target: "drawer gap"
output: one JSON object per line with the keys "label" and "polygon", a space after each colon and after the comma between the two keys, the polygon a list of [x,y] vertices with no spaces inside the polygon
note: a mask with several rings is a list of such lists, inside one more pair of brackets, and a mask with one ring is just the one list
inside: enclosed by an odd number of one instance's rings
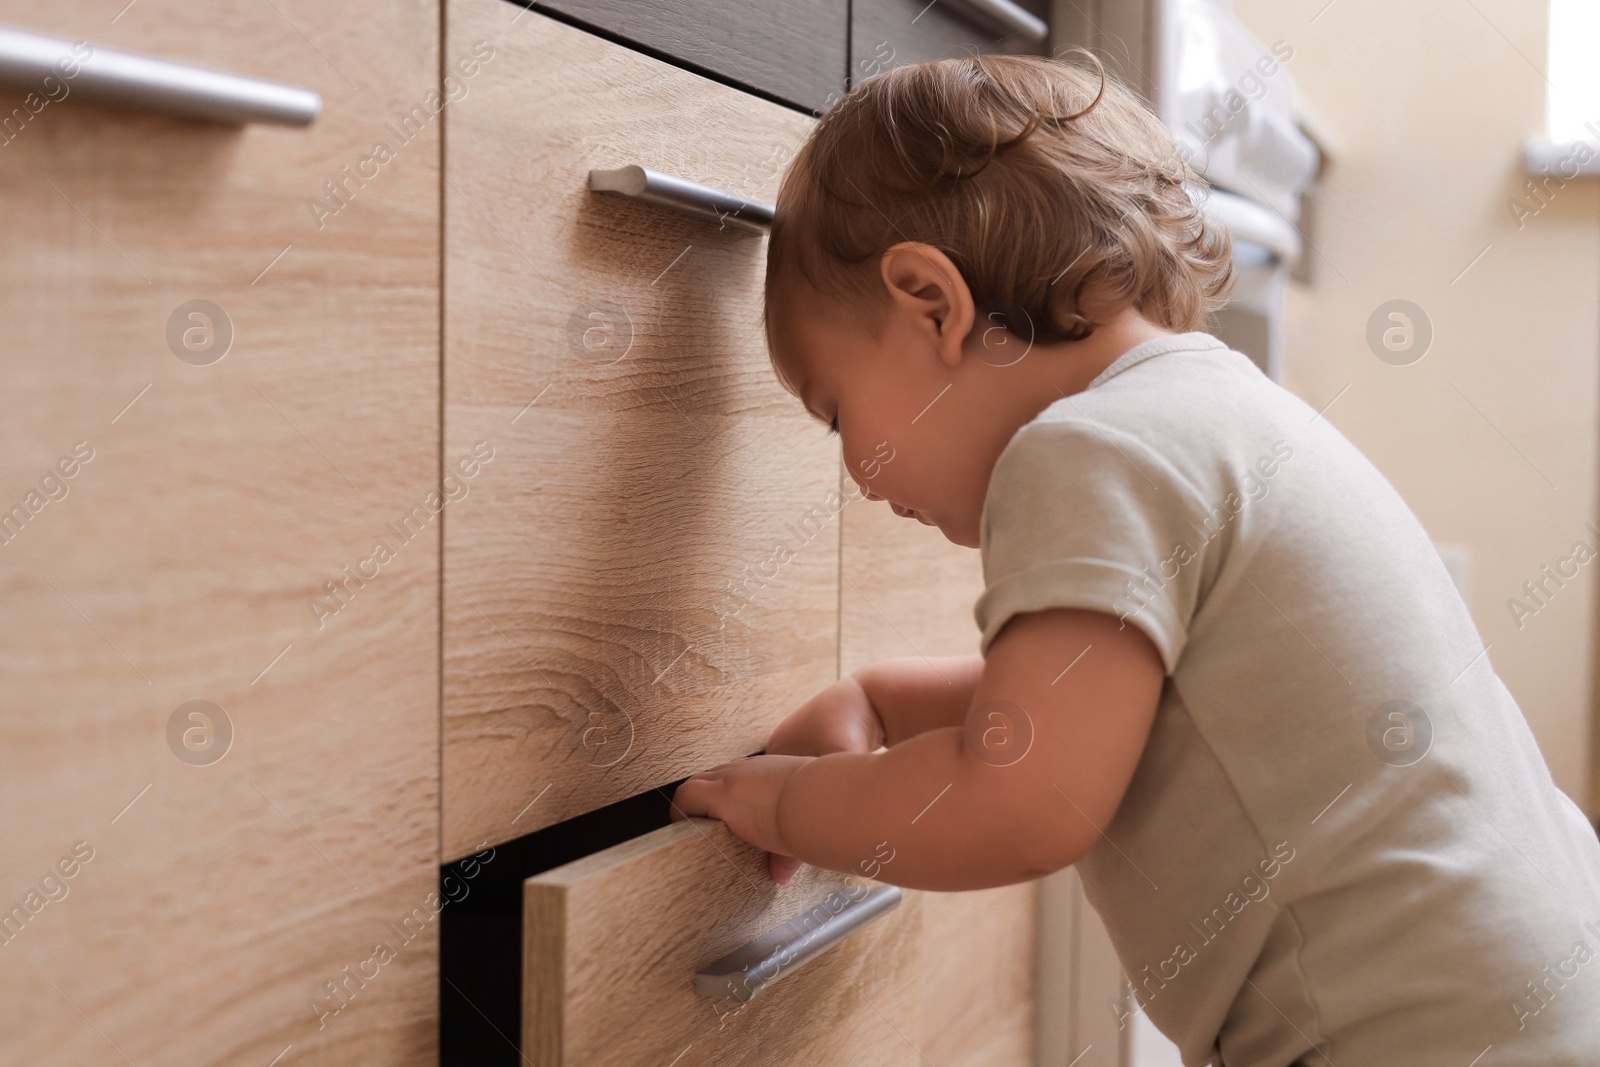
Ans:
{"label": "drawer gap", "polygon": [[439,898],[446,903],[440,914],[440,1065],[444,1067],[510,1067],[523,1063],[520,1052],[522,990],[523,884],[526,879],[670,824],[670,797],[683,778],[498,845],[487,862],[466,858],[440,867]]}

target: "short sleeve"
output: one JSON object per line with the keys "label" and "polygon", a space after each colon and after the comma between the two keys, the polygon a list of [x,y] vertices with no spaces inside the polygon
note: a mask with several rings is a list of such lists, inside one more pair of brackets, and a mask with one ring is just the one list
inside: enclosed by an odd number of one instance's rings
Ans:
{"label": "short sleeve", "polygon": [[1217,548],[1191,521],[1206,512],[1196,491],[1174,466],[1139,439],[1124,432],[1085,420],[1061,420],[1029,422],[1009,442],[992,471],[981,520],[980,546],[986,588],[974,608],[984,654],[1011,616],[1052,608],[1081,608],[1105,612],[1141,629],[1157,648],[1168,676],[1175,670]]}

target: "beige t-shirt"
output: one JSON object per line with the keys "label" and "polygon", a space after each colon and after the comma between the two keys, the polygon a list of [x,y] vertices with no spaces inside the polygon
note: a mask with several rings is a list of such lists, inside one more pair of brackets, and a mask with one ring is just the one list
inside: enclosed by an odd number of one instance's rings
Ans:
{"label": "beige t-shirt", "polygon": [[1144,630],[1168,671],[1152,732],[1123,802],[1099,843],[1077,863],[1087,898],[1104,920],[1132,988],[1130,1002],[1178,1045],[1187,1066],[1219,1061],[1228,1066],[1556,1067],[1600,1064],[1600,840],[1580,810],[1556,788],[1517,704],[1499,678],[1452,579],[1418,520],[1384,477],[1331,423],[1211,335],[1191,333],[1136,345],[1079,392],[1056,402],[1016,433],[994,467],[980,528],[986,590],[974,608],[984,651],[1011,615],[1054,607],[1097,608]]}

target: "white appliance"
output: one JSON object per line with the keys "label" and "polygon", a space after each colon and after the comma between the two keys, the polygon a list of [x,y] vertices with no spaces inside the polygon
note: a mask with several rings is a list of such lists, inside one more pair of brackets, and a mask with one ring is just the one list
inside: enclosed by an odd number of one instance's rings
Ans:
{"label": "white appliance", "polygon": [[1219,313],[1212,331],[1233,347],[1251,356],[1273,380],[1282,381],[1284,298],[1290,272],[1304,248],[1298,228],[1302,194],[1312,186],[1323,162],[1318,148],[1299,128],[1296,89],[1288,68],[1294,57],[1293,45],[1283,40],[1269,45],[1259,40],[1218,0],[1159,0],[1151,6],[1153,102],[1184,157],[1212,186],[1205,213],[1232,231],[1237,281],[1230,305]]}
{"label": "white appliance", "polygon": [[1216,313],[1210,331],[1233,348],[1251,357],[1273,381],[1283,382],[1283,320],[1286,292],[1293,266],[1302,253],[1302,241],[1294,225],[1251,199],[1214,187],[1202,205],[1207,218],[1224,225],[1232,235],[1235,280],[1228,304]]}
{"label": "white appliance", "polygon": [[1287,40],[1267,45],[1254,36],[1219,0],[1162,0],[1157,11],[1157,61],[1154,76],[1156,106],[1183,154],[1214,185],[1265,205],[1290,224],[1299,216],[1299,195],[1315,178],[1321,162],[1318,149],[1298,126],[1295,88],[1289,69],[1295,50]]}

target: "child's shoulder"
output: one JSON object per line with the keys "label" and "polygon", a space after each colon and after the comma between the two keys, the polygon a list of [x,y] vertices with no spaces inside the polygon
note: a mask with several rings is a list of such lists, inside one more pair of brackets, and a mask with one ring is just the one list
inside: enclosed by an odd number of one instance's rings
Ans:
{"label": "child's shoulder", "polygon": [[1111,363],[1081,391],[1062,396],[1017,430],[996,463],[996,474],[1035,466],[1061,473],[1070,466],[1115,464],[1127,475],[1157,467],[1194,493],[1204,497],[1242,463],[1254,463],[1257,454],[1272,453],[1274,444],[1307,425],[1315,414],[1302,401],[1266,377],[1252,360],[1209,334],[1193,331],[1135,345]]}
{"label": "child's shoulder", "polygon": [[[1112,362],[1080,392],[1064,396],[1044,409],[1035,421],[1045,423],[1075,419],[1154,429],[1175,429],[1191,426],[1218,434],[1268,417],[1286,401],[1300,403],[1293,395],[1269,379],[1252,359],[1208,333],[1194,332],[1169,336],[1135,345]],[[1215,417],[1225,413],[1235,417],[1228,422]]]}

